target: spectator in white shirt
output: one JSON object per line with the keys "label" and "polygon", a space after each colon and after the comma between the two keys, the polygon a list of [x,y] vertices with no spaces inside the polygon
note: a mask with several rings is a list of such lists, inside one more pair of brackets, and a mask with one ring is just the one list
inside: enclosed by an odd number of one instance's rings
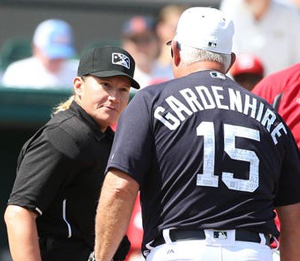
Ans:
{"label": "spectator in white shirt", "polygon": [[235,25],[235,33],[233,41],[233,50],[237,55],[241,53],[251,53],[259,57],[264,65],[265,69],[265,75],[269,74],[287,67],[300,61],[300,14],[296,7],[286,1],[280,0],[222,0],[220,8],[226,15],[232,19]]}
{"label": "spectator in white shirt", "polygon": [[12,87],[36,88],[40,89],[47,88],[68,88],[71,90],[71,85],[73,78],[77,75],[78,61],[77,59],[72,59],[75,57],[76,53],[74,46],[74,38],[71,26],[63,20],[51,19],[40,23],[36,29],[33,38],[32,49],[33,57],[28,58],[17,61],[10,64],[4,73],[2,81],[3,86]]}

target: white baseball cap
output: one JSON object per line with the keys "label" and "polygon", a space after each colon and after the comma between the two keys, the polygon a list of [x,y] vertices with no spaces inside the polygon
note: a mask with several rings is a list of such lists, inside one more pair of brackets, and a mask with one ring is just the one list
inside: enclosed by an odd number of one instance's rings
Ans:
{"label": "white baseball cap", "polygon": [[184,11],[179,19],[176,30],[176,34],[173,40],[185,45],[192,47],[214,52],[218,53],[229,54],[232,52],[232,42],[234,31],[234,25],[232,21],[224,16],[224,14],[219,10],[214,8],[204,7],[193,7]]}
{"label": "white baseball cap", "polygon": [[62,20],[56,19],[51,19],[41,22],[37,27],[34,34],[33,39],[33,43],[45,53],[50,59],[63,58],[69,58],[75,55],[75,49],[73,45],[73,32],[71,26],[66,22]]}

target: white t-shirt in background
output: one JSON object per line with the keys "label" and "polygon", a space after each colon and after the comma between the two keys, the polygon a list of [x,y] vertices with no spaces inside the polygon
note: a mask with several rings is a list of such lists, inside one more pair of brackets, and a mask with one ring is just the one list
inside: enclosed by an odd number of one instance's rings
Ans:
{"label": "white t-shirt in background", "polygon": [[75,59],[71,60],[66,60],[61,67],[60,71],[54,74],[45,69],[42,65],[40,61],[35,57],[28,58],[17,61],[10,64],[6,70],[3,75],[2,81],[2,85],[8,87],[32,88],[41,89],[47,88],[64,89],[72,88],[73,84],[73,80],[77,73],[79,61]]}
{"label": "white t-shirt in background", "polygon": [[224,12],[227,16],[233,20],[235,28],[235,32],[233,40],[233,50],[237,55],[240,53],[252,53],[258,56],[263,62],[265,69],[265,75],[269,74],[287,67],[300,61],[300,11],[294,6],[281,0],[271,0],[271,4],[270,7],[264,15],[261,20],[257,21],[254,17],[249,8],[244,0],[223,0],[221,3],[220,10]]}

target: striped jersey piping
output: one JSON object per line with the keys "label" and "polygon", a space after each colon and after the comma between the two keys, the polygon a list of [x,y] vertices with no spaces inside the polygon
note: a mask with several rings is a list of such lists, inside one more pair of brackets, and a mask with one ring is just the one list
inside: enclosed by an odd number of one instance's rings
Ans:
{"label": "striped jersey piping", "polygon": [[35,207],[35,210],[41,215],[44,213],[37,207]]}
{"label": "striped jersey piping", "polygon": [[66,199],[64,199],[63,202],[63,210],[62,208],[63,214],[63,219],[67,226],[68,232],[68,238],[71,238],[72,234],[72,231],[70,223],[67,221],[66,214],[66,208],[67,202],[66,204]]}

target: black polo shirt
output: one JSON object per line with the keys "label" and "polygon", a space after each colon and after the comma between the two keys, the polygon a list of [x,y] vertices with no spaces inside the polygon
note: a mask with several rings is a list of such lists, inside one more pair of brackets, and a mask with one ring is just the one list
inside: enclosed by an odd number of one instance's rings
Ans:
{"label": "black polo shirt", "polygon": [[40,237],[52,236],[66,238],[84,238],[92,247],[94,243],[94,222],[97,204],[104,177],[104,172],[112,144],[114,133],[109,127],[105,133],[102,133],[94,120],[74,101],[69,109],[57,114],[31,138],[24,144],[18,160],[17,175],[8,204],[21,206],[38,214],[37,222],[38,232]]}

